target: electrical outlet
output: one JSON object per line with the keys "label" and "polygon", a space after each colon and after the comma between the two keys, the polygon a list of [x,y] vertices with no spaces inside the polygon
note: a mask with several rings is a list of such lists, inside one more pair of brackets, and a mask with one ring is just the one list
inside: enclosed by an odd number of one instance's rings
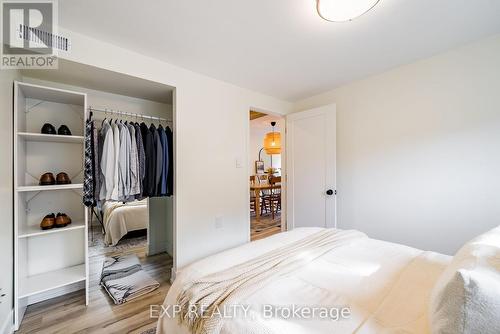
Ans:
{"label": "electrical outlet", "polygon": [[220,229],[224,227],[224,217],[221,215],[215,217],[215,227],[216,229]]}

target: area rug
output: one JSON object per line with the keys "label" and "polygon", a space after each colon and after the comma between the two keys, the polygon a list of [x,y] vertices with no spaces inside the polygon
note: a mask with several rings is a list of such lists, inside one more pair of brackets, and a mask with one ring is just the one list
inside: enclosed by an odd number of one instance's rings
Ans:
{"label": "area rug", "polygon": [[105,246],[104,242],[104,238],[101,232],[99,231],[93,233],[93,238],[89,238],[89,257],[100,255],[109,255],[117,253],[125,253],[131,250],[147,246],[147,236],[145,232],[141,231],[135,231],[130,233],[118,242],[118,244],[114,246]]}
{"label": "area rug", "polygon": [[251,232],[254,233],[258,233],[263,232],[270,229],[276,228],[280,228],[281,226],[281,218],[279,215],[275,217],[274,221],[271,217],[262,217],[259,221],[252,217],[251,224]]}

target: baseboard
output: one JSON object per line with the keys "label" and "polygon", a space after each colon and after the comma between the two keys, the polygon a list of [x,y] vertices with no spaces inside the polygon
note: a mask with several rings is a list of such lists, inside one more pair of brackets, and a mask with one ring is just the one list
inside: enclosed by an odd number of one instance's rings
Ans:
{"label": "baseboard", "polygon": [[170,282],[172,285],[176,277],[177,273],[173,267],[171,269],[171,275]]}
{"label": "baseboard", "polygon": [[4,320],[0,328],[0,334],[11,334],[14,332],[13,315],[13,309],[12,309]]}

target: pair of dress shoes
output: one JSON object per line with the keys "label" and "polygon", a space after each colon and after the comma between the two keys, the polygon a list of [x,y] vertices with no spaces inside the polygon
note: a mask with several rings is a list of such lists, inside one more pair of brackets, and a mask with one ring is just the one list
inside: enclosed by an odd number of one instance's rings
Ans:
{"label": "pair of dress shoes", "polygon": [[56,177],[54,177],[53,173],[49,172],[45,173],[41,176],[39,181],[39,185],[52,185],[59,184],[57,185],[71,184],[71,181],[67,173],[62,172],[58,173]]}
{"label": "pair of dress shoes", "polygon": [[41,131],[42,134],[47,134],[56,135],[54,134],[62,135],[66,135],[71,136],[72,134],[69,128],[65,125],[61,125],[57,131],[56,133],[55,127],[51,124],[49,123],[45,123],[42,128]]}
{"label": "pair of dress shoes", "polygon": [[42,220],[40,224],[40,228],[43,230],[48,230],[48,229],[65,227],[70,224],[72,223],[71,218],[64,213],[57,213],[57,216],[53,213],[50,214],[45,216]]}

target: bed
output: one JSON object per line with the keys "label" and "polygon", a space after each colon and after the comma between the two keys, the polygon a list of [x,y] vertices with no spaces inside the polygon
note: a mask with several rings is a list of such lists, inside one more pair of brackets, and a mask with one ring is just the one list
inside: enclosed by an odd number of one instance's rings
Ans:
{"label": "bed", "polygon": [[129,232],[148,228],[149,218],[147,200],[124,203],[120,202],[106,202],[103,206],[103,225],[105,232],[104,241],[106,246],[113,246],[117,244],[123,236],[124,236]]}
{"label": "bed", "polygon": [[[224,320],[220,333],[250,333],[257,332],[248,328],[255,328],[255,322],[259,322],[263,333],[428,333],[427,306],[431,290],[439,276],[450,262],[452,257],[392,243],[371,239],[363,235],[359,235],[341,246],[325,254],[292,273],[275,279],[256,291],[239,299],[237,303],[249,305],[253,318],[244,317]],[[232,249],[197,262],[181,270],[168,293],[164,307],[176,305],[178,296],[187,283],[210,274],[218,272],[318,232],[320,228],[301,228],[279,234]],[[339,309],[344,306],[349,306],[351,317],[339,321],[302,319],[284,319],[280,318],[264,319],[261,315],[264,304],[279,305],[320,305]],[[176,318],[162,314],[158,323],[158,333],[171,333],[188,334],[192,332]]]}

